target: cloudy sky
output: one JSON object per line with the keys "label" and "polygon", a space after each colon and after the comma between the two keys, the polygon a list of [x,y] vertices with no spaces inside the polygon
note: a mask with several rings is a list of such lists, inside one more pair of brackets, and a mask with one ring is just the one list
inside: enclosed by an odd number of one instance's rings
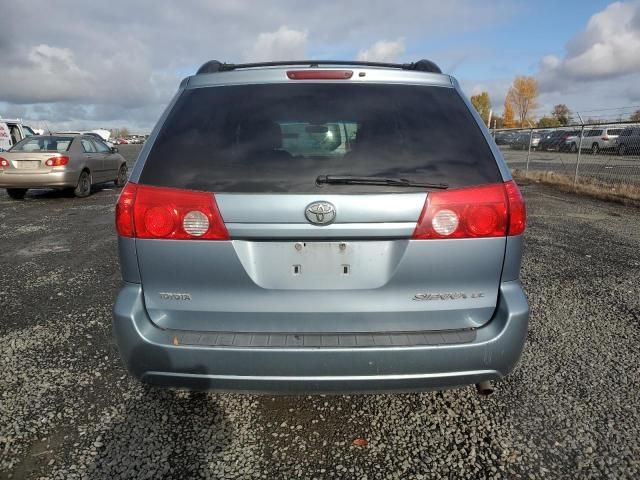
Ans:
{"label": "cloudy sky", "polygon": [[[548,112],[553,104],[562,102],[585,117],[605,116],[640,108],[640,0],[617,2],[594,0],[549,1],[501,0],[480,3],[474,0],[418,1],[367,0],[310,2],[277,0],[268,2],[233,0],[138,1],[126,2],[116,0],[95,2],[33,0],[13,2],[0,16],[0,116],[25,118],[38,127],[45,121],[53,128],[127,127],[143,133],[152,127],[182,78],[195,72],[199,65],[212,58],[230,62],[310,58],[355,59],[405,62],[427,57],[437,62],[445,72],[456,75],[469,95],[488,89],[496,111],[500,114],[507,88],[516,74],[533,75],[539,78],[541,93],[538,117]],[[626,110],[604,110],[626,106]]]}

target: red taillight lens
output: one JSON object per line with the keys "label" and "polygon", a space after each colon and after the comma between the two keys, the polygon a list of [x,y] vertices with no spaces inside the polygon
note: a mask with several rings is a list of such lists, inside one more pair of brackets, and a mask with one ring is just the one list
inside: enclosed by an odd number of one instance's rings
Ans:
{"label": "red taillight lens", "polygon": [[162,206],[158,206],[147,209],[142,216],[144,228],[151,238],[165,237],[171,234],[176,229],[175,212],[171,207]]}
{"label": "red taillight lens", "polygon": [[604,136],[600,138],[604,141],[608,141],[609,139],[609,137],[608,136]]}
{"label": "red taillight lens", "polygon": [[0,157],[0,168],[5,168],[10,166],[9,161],[4,158]]}
{"label": "red taillight lens", "polygon": [[213,194],[205,192],[147,186],[128,183],[122,193],[116,209],[116,223],[119,235],[140,238],[169,239],[185,239],[222,240],[229,239],[228,233],[220,214]]}
{"label": "red taillight lens", "polygon": [[137,191],[137,185],[133,183],[127,183],[121,193],[116,206],[116,228],[119,235],[127,237],[134,237],[135,235],[133,209]]}
{"label": "red taillight lens", "polygon": [[524,202],[517,187],[513,181],[504,183],[429,193],[419,220],[413,235],[414,239],[474,238],[485,237],[495,237],[509,235],[518,235],[524,231],[525,219]]}
{"label": "red taillight lens", "polygon": [[291,70],[287,72],[287,78],[294,80],[308,80],[312,79],[333,80],[343,80],[350,79],[354,72],[350,70]]}
{"label": "red taillight lens", "polygon": [[512,179],[511,181],[505,182],[504,186],[507,197],[509,210],[509,220],[508,235],[513,236],[522,234],[525,230],[526,226],[526,209],[524,200],[518,187]]}
{"label": "red taillight lens", "polygon": [[55,166],[64,166],[68,164],[69,162],[69,157],[67,156],[55,156],[57,157],[52,157],[46,160],[45,165],[48,166],[54,167]]}

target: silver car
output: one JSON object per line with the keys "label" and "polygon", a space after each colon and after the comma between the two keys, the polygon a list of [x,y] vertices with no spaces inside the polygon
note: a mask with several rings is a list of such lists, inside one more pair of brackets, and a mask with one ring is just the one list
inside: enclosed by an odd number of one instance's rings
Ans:
{"label": "silver car", "polygon": [[14,199],[23,199],[29,188],[48,188],[69,189],[78,197],[86,197],[91,193],[91,185],[114,181],[117,186],[123,186],[126,182],[128,174],[126,161],[114,148],[110,148],[101,140],[89,135],[74,135],[60,134],[28,137],[15,145],[9,151],[0,153],[0,188],[6,188],[9,196]]}
{"label": "silver car", "polygon": [[404,65],[360,62],[312,61],[233,65],[211,61],[184,81],[145,145],[115,208],[123,284],[114,307],[113,331],[124,363],[134,375],[149,384],[205,389],[268,392],[360,392],[421,390],[475,384],[484,392],[510,372],[519,359],[527,332],[529,308],[519,280],[525,216],[524,201],[486,127],[454,80],[429,60]]}

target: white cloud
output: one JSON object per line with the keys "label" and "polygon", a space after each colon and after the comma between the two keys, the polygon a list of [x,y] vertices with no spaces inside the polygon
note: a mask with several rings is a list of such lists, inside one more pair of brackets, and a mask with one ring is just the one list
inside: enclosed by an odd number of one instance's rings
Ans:
{"label": "white cloud", "polygon": [[[187,3],[154,0],[95,2],[63,0],[31,0],[27,2],[13,2],[11,8],[0,15],[0,115],[7,116],[13,112],[55,125],[64,123],[64,128],[107,126],[150,129],[177,87],[180,78],[191,74],[205,61],[212,59],[237,63],[243,60],[272,60],[307,57],[353,59],[359,50],[374,52],[371,46],[379,39],[405,38],[408,51],[432,39],[455,37],[463,32],[481,31],[513,15],[517,8],[510,0],[494,0],[498,5],[491,8],[472,0],[450,0],[444,4],[435,0],[412,0],[401,8],[387,0],[367,0],[312,2],[302,6],[296,0],[273,0],[264,8],[249,0],[191,0]],[[433,56],[433,50],[422,52],[409,60]],[[69,12],[74,12],[74,21],[69,24]],[[381,58],[388,54],[377,52],[374,57]]]}
{"label": "white cloud", "polygon": [[404,54],[405,50],[404,40],[403,38],[393,41],[380,40],[367,49],[360,51],[357,56],[357,59],[361,61],[395,62]]}
{"label": "white cloud", "polygon": [[617,1],[591,17],[585,29],[574,37],[567,45],[567,53],[563,59],[552,56],[545,56],[540,63],[539,83],[543,91],[562,91],[571,82],[588,82],[617,77],[640,72],[640,11],[640,2],[621,3]]}
{"label": "white cloud", "polygon": [[290,29],[285,26],[281,26],[277,31],[268,33],[259,33],[256,43],[252,47],[246,57],[247,61],[271,61],[301,59],[306,59],[307,41],[307,32]]}
{"label": "white cloud", "polygon": [[13,65],[5,65],[2,73],[3,79],[0,83],[0,98],[17,101],[63,101],[75,98],[85,98],[91,94],[91,85],[94,80],[92,75],[78,66],[73,52],[67,48],[59,48],[43,44],[31,48],[23,60]]}

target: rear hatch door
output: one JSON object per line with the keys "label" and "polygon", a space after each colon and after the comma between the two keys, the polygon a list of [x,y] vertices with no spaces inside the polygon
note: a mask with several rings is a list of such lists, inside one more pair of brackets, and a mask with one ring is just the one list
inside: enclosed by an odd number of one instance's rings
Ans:
{"label": "rear hatch door", "polygon": [[172,329],[226,332],[402,332],[475,328],[487,322],[495,311],[506,237],[421,240],[411,239],[428,196],[443,190],[421,186],[353,184],[318,184],[317,179],[326,175],[402,179],[410,182],[446,184],[450,190],[503,182],[496,163],[478,125],[455,89],[439,86],[393,85],[340,82],[294,82],[263,85],[240,85],[186,90],[173,108],[147,157],[138,183],[154,187],[211,192],[231,238],[225,241],[138,239],[136,245],[147,311],[156,325]]}

